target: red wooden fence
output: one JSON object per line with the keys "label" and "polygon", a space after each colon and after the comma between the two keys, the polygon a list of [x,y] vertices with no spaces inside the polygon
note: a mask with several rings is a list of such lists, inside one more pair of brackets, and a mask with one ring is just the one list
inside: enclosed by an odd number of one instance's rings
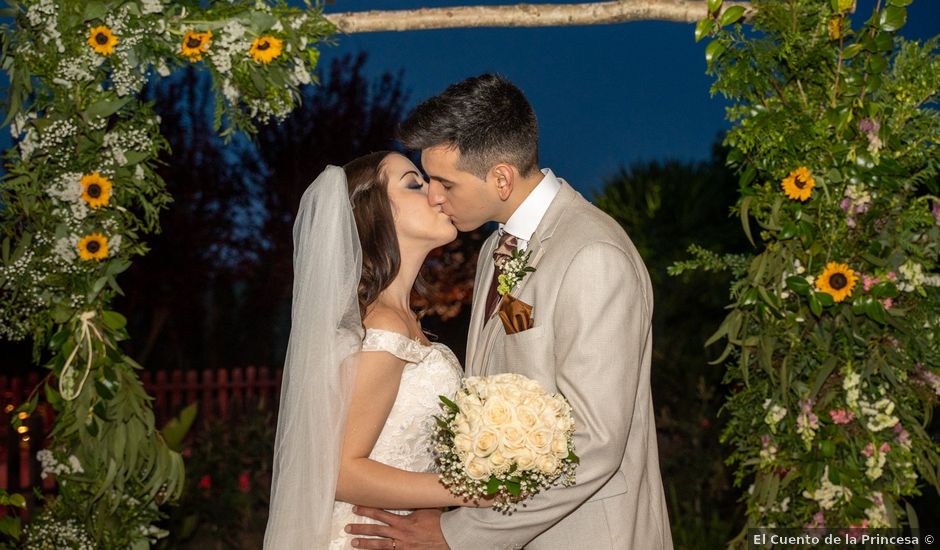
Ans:
{"label": "red wooden fence", "polygon": [[[157,426],[162,426],[189,404],[199,401],[197,424],[204,424],[224,420],[231,412],[260,403],[266,408],[276,411],[279,398],[282,368],[251,367],[198,371],[140,371],[140,377],[148,394],[155,398],[152,403]],[[24,377],[0,375],[0,473],[0,486],[10,491],[22,491],[42,483],[40,466],[36,460],[36,452],[41,449],[54,421],[54,413],[48,405],[42,403],[30,417],[24,418],[25,426],[18,432],[11,427],[11,416],[17,406],[27,399],[30,393],[41,381],[39,373],[33,372]]]}

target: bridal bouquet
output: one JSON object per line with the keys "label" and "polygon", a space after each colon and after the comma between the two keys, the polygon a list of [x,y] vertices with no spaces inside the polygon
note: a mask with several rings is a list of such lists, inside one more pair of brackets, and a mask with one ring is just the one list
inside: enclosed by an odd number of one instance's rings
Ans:
{"label": "bridal bouquet", "polygon": [[574,470],[579,462],[572,440],[574,425],[571,406],[562,396],[549,394],[535,381],[519,374],[502,374],[493,376],[465,378],[453,401],[441,395],[444,412],[436,417],[437,427],[434,437],[436,456],[442,483],[455,494],[473,500],[495,496],[494,509],[506,513],[514,511],[517,504],[543,490],[559,484],[570,486],[575,482]]}

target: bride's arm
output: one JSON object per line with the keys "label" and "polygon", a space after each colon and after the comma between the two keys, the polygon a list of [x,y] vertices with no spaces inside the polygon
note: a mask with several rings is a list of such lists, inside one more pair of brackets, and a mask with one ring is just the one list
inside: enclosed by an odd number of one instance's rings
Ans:
{"label": "bride's arm", "polygon": [[409,472],[392,467],[368,458],[386,422],[387,418],[396,399],[405,362],[389,353],[376,351],[361,353],[345,430],[340,469],[335,499],[360,505],[388,509],[432,508],[451,506],[477,506],[454,495],[440,483],[438,474]]}

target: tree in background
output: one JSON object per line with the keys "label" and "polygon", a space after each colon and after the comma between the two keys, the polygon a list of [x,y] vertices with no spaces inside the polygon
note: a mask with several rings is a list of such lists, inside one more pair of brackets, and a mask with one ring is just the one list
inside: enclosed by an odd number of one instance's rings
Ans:
{"label": "tree in background", "polygon": [[262,128],[256,146],[237,134],[228,145],[211,130],[213,99],[209,80],[191,69],[157,83],[151,92],[163,131],[175,153],[162,159],[161,173],[176,203],[161,217],[162,233],[151,238],[151,252],[130,268],[119,308],[128,312],[132,332],[148,336],[128,343],[128,352],[149,368],[213,368],[249,364],[279,365],[286,347],[292,276],[292,224],[303,190],[328,163],[343,163],[369,151],[392,148],[394,131],[405,109],[401,75],[384,74],[372,84],[363,73],[365,54],[334,60],[322,85],[303,87],[303,104],[280,125]]}
{"label": "tree in background", "polygon": [[740,517],[718,439],[720,428],[716,419],[720,405],[723,368],[707,364],[702,344],[721,322],[730,277],[723,273],[688,272],[674,278],[667,273],[669,266],[686,257],[688,248],[693,242],[727,254],[744,251],[747,244],[735,219],[729,219],[729,207],[737,193],[736,180],[723,161],[727,151],[716,144],[711,160],[702,162],[658,161],[636,164],[608,178],[592,200],[624,227],[646,263],[654,289],[652,384],[655,397],[660,463],[669,501],[674,542],[678,548],[719,548],[731,536],[734,518]]}
{"label": "tree in background", "polygon": [[231,283],[258,261],[263,248],[257,238],[264,215],[260,203],[267,170],[251,144],[240,133],[228,144],[212,129],[214,100],[208,75],[188,66],[183,70],[150,86],[147,92],[161,121],[161,131],[172,147],[172,153],[163,153],[158,171],[174,200],[173,206],[161,214],[162,232],[150,240],[150,253],[134,263],[125,276],[126,297],[119,300],[120,308],[128,312],[132,332],[144,337],[127,343],[127,352],[146,366],[220,366],[217,350],[227,345],[225,329],[225,301],[231,303]]}

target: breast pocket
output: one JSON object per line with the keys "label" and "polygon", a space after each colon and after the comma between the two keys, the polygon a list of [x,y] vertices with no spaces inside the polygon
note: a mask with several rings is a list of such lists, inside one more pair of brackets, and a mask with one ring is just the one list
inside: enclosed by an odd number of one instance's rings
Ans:
{"label": "breast pocket", "polygon": [[504,335],[497,345],[502,348],[502,356],[498,358],[502,364],[497,366],[498,370],[504,372],[513,372],[539,378],[546,376],[550,379],[554,378],[549,374],[554,371],[553,351],[547,328],[543,324],[518,333]]}

